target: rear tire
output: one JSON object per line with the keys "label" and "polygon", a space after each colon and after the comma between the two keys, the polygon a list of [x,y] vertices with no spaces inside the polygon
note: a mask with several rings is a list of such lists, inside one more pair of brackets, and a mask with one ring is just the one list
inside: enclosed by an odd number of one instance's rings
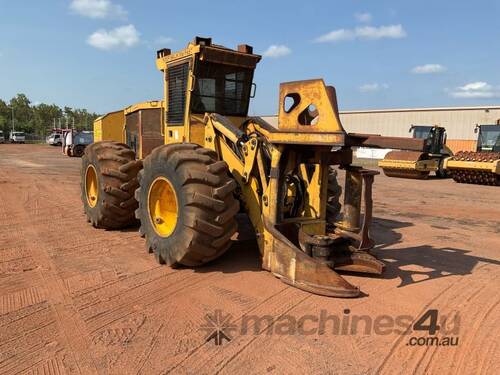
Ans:
{"label": "rear tire", "polygon": [[87,219],[94,227],[106,229],[117,229],[126,227],[137,223],[134,216],[134,212],[138,205],[134,197],[134,191],[138,187],[137,174],[142,167],[142,162],[135,160],[135,153],[122,143],[104,141],[91,144],[86,148],[82,159],[81,182],[81,197]]}
{"label": "rear tire", "polygon": [[[144,160],[144,169],[139,172],[140,188],[136,190],[136,198],[140,204],[135,214],[141,223],[141,235],[145,236],[148,252],[154,252],[158,263],[172,265],[199,266],[221,256],[231,245],[231,238],[238,228],[235,217],[239,210],[239,203],[232,194],[237,186],[236,182],[230,177],[227,164],[223,161],[218,161],[216,153],[195,144],[182,143],[159,146]],[[162,186],[159,190],[156,186]]]}

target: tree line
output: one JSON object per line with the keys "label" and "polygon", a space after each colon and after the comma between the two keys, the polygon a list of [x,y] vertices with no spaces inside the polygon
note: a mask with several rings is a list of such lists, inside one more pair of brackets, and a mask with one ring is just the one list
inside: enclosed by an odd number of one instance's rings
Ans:
{"label": "tree line", "polygon": [[14,126],[16,131],[20,131],[37,136],[43,137],[51,133],[52,127],[60,128],[73,127],[79,129],[92,130],[93,122],[99,115],[93,112],[89,112],[85,109],[73,108],[66,106],[62,108],[54,104],[47,104],[43,103],[37,104],[32,104],[28,97],[24,94],[20,93],[7,102],[0,99],[0,129],[7,135],[12,129],[12,119],[14,119]]}

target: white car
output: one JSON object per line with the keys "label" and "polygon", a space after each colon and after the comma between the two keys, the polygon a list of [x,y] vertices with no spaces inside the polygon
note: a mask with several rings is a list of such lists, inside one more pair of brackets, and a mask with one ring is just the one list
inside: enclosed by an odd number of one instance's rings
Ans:
{"label": "white car", "polygon": [[5,139],[4,136],[3,131],[0,130],[0,143],[5,143]]}
{"label": "white car", "polygon": [[9,139],[11,143],[25,143],[25,133],[23,132],[11,131],[10,134]]}
{"label": "white car", "polygon": [[47,138],[46,142],[50,145],[57,146],[61,146],[62,144],[62,134],[56,133],[54,133],[47,137]]}

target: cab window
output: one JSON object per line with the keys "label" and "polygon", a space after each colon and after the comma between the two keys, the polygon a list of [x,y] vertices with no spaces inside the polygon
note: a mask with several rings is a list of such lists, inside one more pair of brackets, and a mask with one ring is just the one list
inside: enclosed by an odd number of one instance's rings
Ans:
{"label": "cab window", "polygon": [[191,101],[191,112],[199,114],[208,113],[217,113],[229,116],[246,116],[248,111],[249,99],[253,75],[253,70],[251,69],[212,63],[204,61],[198,61],[195,76],[195,85]]}

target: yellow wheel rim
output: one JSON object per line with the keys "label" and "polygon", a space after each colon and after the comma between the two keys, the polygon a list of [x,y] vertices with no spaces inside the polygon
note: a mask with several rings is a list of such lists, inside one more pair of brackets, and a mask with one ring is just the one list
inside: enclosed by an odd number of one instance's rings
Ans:
{"label": "yellow wheel rim", "polygon": [[158,234],[163,237],[167,237],[171,235],[177,225],[178,209],[177,198],[173,187],[169,180],[164,177],[158,177],[152,182],[148,195],[148,209],[151,222],[153,227]]}
{"label": "yellow wheel rim", "polygon": [[86,195],[87,201],[90,207],[96,207],[98,200],[98,185],[97,174],[95,169],[93,165],[90,165],[87,167],[85,179]]}

